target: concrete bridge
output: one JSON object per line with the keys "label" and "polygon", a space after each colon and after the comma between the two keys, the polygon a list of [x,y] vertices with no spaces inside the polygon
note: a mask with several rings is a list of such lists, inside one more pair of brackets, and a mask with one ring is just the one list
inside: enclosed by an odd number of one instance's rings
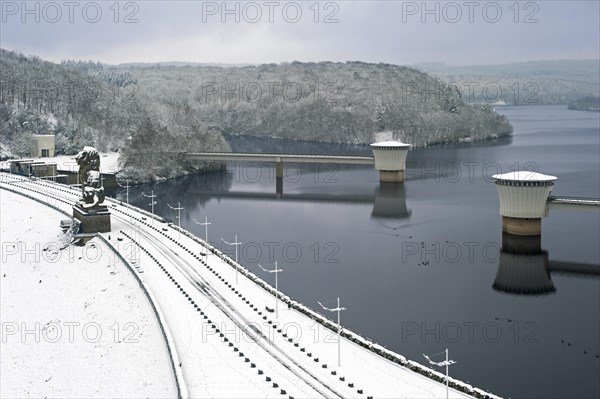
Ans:
{"label": "concrete bridge", "polygon": [[380,172],[380,182],[389,182],[400,183],[404,181],[404,174],[406,158],[410,145],[395,141],[389,141],[371,144],[373,155],[372,157],[365,156],[321,155],[297,154],[269,154],[247,153],[184,153],[186,159],[202,161],[228,161],[271,162],[275,164],[275,175],[278,180],[284,178],[283,165],[285,162],[292,163],[314,163],[337,164],[372,165]]}
{"label": "concrete bridge", "polygon": [[569,209],[569,208],[584,209],[592,211],[596,211],[600,210],[600,200],[598,199],[577,197],[548,196],[547,203],[550,208]]}

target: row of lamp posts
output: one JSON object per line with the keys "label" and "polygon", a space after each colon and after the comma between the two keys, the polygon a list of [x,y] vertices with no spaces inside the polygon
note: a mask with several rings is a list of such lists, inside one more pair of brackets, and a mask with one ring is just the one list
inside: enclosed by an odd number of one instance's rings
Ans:
{"label": "row of lamp posts", "polygon": [[[321,302],[317,302],[323,309],[332,312],[337,312],[338,351],[338,366],[341,366],[341,351],[340,347],[341,341],[341,327],[340,312],[348,309],[340,306],[340,299],[338,296],[337,301],[337,307],[331,308],[324,306]],[[259,268],[265,272],[275,274],[275,313],[277,319],[278,317],[278,305],[279,301],[278,278],[278,274],[284,269],[279,269],[277,261],[275,261],[273,265],[273,269],[267,269],[258,263]],[[205,227],[205,261],[208,262],[208,226],[211,224],[206,216],[204,222],[200,222],[194,219],[192,220],[197,224]],[[243,243],[238,241],[238,236],[235,235],[235,242],[228,242],[221,237],[221,240],[226,244],[235,247],[236,279],[236,285],[238,282],[238,246]],[[178,212],[177,218],[178,220],[178,231],[180,235],[181,221],[181,210],[184,209],[178,201],[178,206],[174,207],[169,204],[167,204],[169,208]],[[142,192],[142,196],[150,198],[151,211],[154,216],[154,205],[158,203],[154,199],[156,196],[153,190],[150,195],[148,195]],[[129,185],[128,183],[124,186],[120,186],[127,189],[127,204],[129,204]]]}
{"label": "row of lamp posts", "polygon": [[[332,308],[328,307],[317,301],[317,302],[324,310],[337,313],[337,337],[338,349],[337,347],[338,366],[341,366],[341,312],[348,309],[340,305],[340,298],[337,296],[337,306]],[[278,274],[284,270],[279,268],[276,260],[273,265],[273,269],[267,269],[258,263],[260,269],[267,273],[275,273],[275,315],[278,319],[278,305],[279,301],[278,278]],[[446,368],[446,397],[448,398],[449,385],[448,387],[449,379],[448,366],[457,362],[448,359],[448,348],[443,352],[439,353],[446,353],[446,359],[441,362],[433,362],[428,355],[424,355],[430,364],[437,366]],[[236,285],[238,282],[238,246],[242,244],[239,240],[236,234],[234,242],[229,242],[220,237],[225,244],[235,247],[236,279]],[[212,223],[208,222],[208,217],[205,217],[205,222],[200,222],[194,219],[193,220],[195,223],[205,227],[205,260],[208,264],[208,226]],[[177,208],[167,204],[169,208],[178,212],[177,216],[179,229],[178,231],[180,235],[181,221],[181,210],[184,209],[179,202]],[[142,192],[145,197],[150,198],[151,211],[154,216],[154,206],[157,202],[154,199],[156,196],[152,190],[150,196]],[[120,186],[127,189],[127,202],[129,205],[129,194],[128,196],[129,183],[125,186]]]}

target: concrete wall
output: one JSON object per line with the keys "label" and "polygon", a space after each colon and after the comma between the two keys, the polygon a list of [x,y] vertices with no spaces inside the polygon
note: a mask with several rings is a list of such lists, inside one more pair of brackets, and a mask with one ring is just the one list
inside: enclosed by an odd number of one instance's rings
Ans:
{"label": "concrete wall", "polygon": [[32,137],[31,150],[31,157],[40,158],[44,155],[42,150],[48,150],[47,157],[54,157],[55,153],[55,135],[35,135]]}
{"label": "concrete wall", "polygon": [[10,160],[10,173],[17,174],[26,176],[30,176],[41,178],[47,178],[55,176],[58,174],[57,167],[56,163],[47,163],[38,161],[26,160]]}
{"label": "concrete wall", "polygon": [[514,218],[541,218],[547,216],[547,200],[552,189],[552,183],[528,183],[530,186],[520,185],[510,185],[502,183],[497,183],[496,186],[498,192],[500,205],[499,215]]}
{"label": "concrete wall", "polygon": [[[77,171],[67,170],[58,170],[58,173],[63,176],[65,184],[74,185],[79,184],[79,176]],[[108,188],[113,188],[118,187],[116,175],[112,174],[101,173],[101,177],[103,178],[103,187]]]}

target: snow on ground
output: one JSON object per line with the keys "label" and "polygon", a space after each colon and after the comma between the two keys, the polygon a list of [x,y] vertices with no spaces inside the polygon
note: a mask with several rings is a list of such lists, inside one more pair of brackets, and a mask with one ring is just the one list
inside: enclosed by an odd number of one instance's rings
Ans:
{"label": "snow on ground", "polygon": [[[58,155],[60,156],[41,158],[25,158],[28,159],[32,159],[35,161],[40,161],[48,163],[56,163],[58,171],[71,171],[75,172],[78,171],[78,166],[75,160],[75,155]],[[102,173],[113,174],[119,171],[118,161],[119,157],[119,153],[113,152],[108,153],[100,153],[100,170]]]}
{"label": "snow on ground", "polygon": [[176,397],[176,388],[168,352],[161,330],[149,302],[130,272],[99,239],[95,238],[82,247],[70,247],[58,252],[56,245],[60,234],[59,221],[67,217],[39,203],[4,190],[0,190],[0,223],[2,258],[0,273],[0,301],[2,336],[0,355],[0,397]]}
{"label": "snow on ground", "polygon": [[[112,240],[121,239],[119,243],[125,255],[135,258],[142,272],[141,277],[156,297],[174,337],[183,368],[184,377],[191,397],[231,398],[282,397],[282,389],[293,397],[320,397],[319,393],[307,386],[285,367],[263,352],[253,353],[256,349],[253,341],[248,345],[233,339],[226,343],[210,325],[214,324],[219,326],[232,321],[207,298],[195,284],[187,280],[189,263],[173,253],[176,247],[164,238],[158,238],[156,232],[140,234],[128,224],[113,217]],[[130,236],[146,248],[151,248],[154,259],[142,250],[136,254]],[[165,266],[178,285],[174,284],[158,266],[157,262]],[[200,311],[192,305],[190,298],[198,306]],[[119,234],[120,229],[128,235]],[[189,295],[189,300],[183,293]]]}
{"label": "snow on ground", "polygon": [[376,132],[374,135],[375,143],[390,141],[394,140],[393,133],[392,131],[384,131],[380,132]]}

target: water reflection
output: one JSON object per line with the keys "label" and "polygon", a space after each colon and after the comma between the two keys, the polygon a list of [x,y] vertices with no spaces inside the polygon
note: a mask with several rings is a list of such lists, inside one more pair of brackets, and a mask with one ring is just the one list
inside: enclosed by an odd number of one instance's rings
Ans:
{"label": "water reflection", "polygon": [[503,233],[502,238],[502,249],[500,254],[498,271],[493,286],[494,290],[513,294],[534,295],[542,295],[551,293],[556,291],[547,268],[548,264],[548,252],[541,249],[541,236],[521,237]]}
{"label": "water reflection", "polygon": [[496,291],[513,294],[526,295],[546,295],[557,291],[551,278],[551,273],[559,273],[581,278],[600,278],[600,265],[569,262],[549,261],[549,253],[541,248],[541,235],[535,236],[519,236],[503,233],[502,238],[502,249],[500,253],[498,271],[492,288]]}
{"label": "water reflection", "polygon": [[[211,200],[210,196],[195,195],[195,193],[204,191],[213,192],[225,192],[231,189],[233,182],[233,176],[225,171],[218,172],[200,175],[190,175],[157,183],[140,186],[134,186],[129,189],[129,198],[131,204],[135,204],[141,208],[149,211],[151,207],[147,206],[148,200],[142,196],[142,192],[149,194],[152,190],[156,196],[157,203],[155,209],[155,213],[164,216],[170,213],[166,205],[167,201],[180,202],[187,215],[198,215],[203,207]],[[124,189],[120,189],[115,197],[121,201],[126,201],[126,194]]]}
{"label": "water reflection", "polygon": [[406,201],[405,184],[381,183],[375,190],[374,205],[371,216],[374,218],[387,218],[402,219],[410,217],[413,212],[407,208]]}
{"label": "water reflection", "polygon": [[[161,205],[167,197],[172,201],[180,201],[187,213],[199,211],[211,200],[232,199],[244,200],[306,202],[361,204],[372,203],[373,209],[371,214],[373,218],[405,219],[410,217],[412,212],[407,206],[406,201],[405,186],[401,184],[383,183],[377,186],[371,195],[363,187],[358,187],[354,190],[350,189],[337,190],[338,187],[329,187],[323,186],[314,191],[309,188],[303,189],[296,189],[292,192],[285,192],[282,188],[283,183],[281,179],[264,185],[256,185],[253,192],[245,187],[234,189],[234,174],[226,171],[203,175],[187,176],[176,179],[144,186],[131,188],[129,194],[130,202],[134,204],[142,204],[146,202],[142,194],[143,190],[147,195],[152,190],[157,197],[158,204],[155,209],[157,214],[161,214]],[[115,197],[121,201],[125,200],[125,192],[121,189]],[[270,185],[275,185],[277,189],[273,191],[263,191]],[[149,208],[143,205],[143,209]]]}

